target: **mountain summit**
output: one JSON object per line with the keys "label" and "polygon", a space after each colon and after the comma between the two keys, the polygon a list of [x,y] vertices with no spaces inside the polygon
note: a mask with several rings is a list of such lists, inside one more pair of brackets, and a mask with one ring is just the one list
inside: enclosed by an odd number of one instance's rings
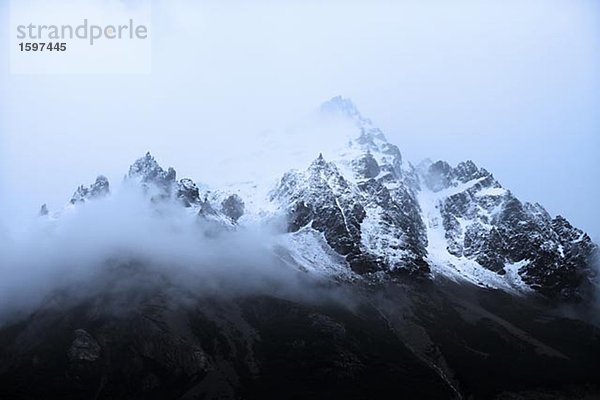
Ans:
{"label": "mountain summit", "polygon": [[[572,301],[581,301],[590,297],[598,249],[587,234],[574,227],[563,217],[551,217],[541,205],[521,202],[487,171],[469,160],[454,167],[443,161],[421,163],[417,168],[403,162],[401,153],[368,118],[363,117],[351,100],[337,96],[321,105],[321,112],[348,120],[356,126],[358,133],[335,159],[328,160],[320,153],[304,171],[287,171],[256,209],[244,210],[244,199],[233,186],[226,191],[215,188],[201,192],[198,185],[187,177],[177,182],[174,168],[163,169],[149,153],[134,162],[129,169],[128,179],[138,183],[156,199],[175,200],[204,217],[243,228],[246,221],[268,220],[278,215],[286,218],[290,254],[297,254],[306,243],[305,236],[314,233],[322,234],[323,245],[331,250],[318,255],[325,264],[338,265],[330,259],[332,251],[344,259],[345,266],[337,269],[332,275],[371,280],[397,279],[408,275],[424,279],[449,279],[520,294],[536,292],[550,298]],[[73,197],[72,203],[108,195],[108,179],[101,177],[89,189],[81,186]],[[298,267],[311,269],[303,259],[297,259]]]}

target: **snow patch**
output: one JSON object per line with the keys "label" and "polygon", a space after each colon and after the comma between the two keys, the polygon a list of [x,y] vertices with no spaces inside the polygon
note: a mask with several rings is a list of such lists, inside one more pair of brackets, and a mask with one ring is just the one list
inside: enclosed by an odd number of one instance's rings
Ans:
{"label": "snow patch", "polygon": [[474,195],[478,197],[491,196],[502,196],[506,194],[507,190],[503,188],[499,187],[491,187],[487,188],[484,188],[478,191],[478,192]]}
{"label": "snow patch", "polygon": [[[480,178],[437,192],[426,190],[419,191],[417,196],[422,212],[422,218],[426,226],[428,243],[427,250],[427,260],[430,265],[434,279],[440,275],[456,281],[465,281],[483,287],[505,290],[509,292],[520,293],[527,292],[531,290],[522,280],[517,271],[525,265],[526,261],[514,264],[507,264],[506,275],[500,275],[483,267],[475,261],[464,257],[458,257],[448,252],[448,243],[440,209],[446,198],[469,189],[485,178]],[[459,221],[464,230],[465,221]]]}

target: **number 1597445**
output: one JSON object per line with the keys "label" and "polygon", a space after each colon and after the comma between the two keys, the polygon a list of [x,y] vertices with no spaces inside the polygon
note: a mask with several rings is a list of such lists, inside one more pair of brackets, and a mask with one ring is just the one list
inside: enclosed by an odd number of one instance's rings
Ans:
{"label": "number 1597445", "polygon": [[48,43],[42,42],[32,42],[34,43],[26,42],[20,42],[19,45],[20,51],[31,52],[31,51],[35,52],[48,51],[60,51],[58,52],[66,51],[66,43],[56,42],[55,43],[49,42]]}

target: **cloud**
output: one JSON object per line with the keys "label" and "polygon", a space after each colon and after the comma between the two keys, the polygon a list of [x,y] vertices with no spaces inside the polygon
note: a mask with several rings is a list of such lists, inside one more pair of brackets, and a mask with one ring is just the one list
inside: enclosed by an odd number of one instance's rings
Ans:
{"label": "cloud", "polygon": [[[179,210],[165,210],[174,222],[167,222],[126,194],[83,206],[56,226],[38,221],[35,213],[45,201],[54,210],[63,206],[66,196],[78,185],[101,173],[117,183],[133,159],[149,149],[159,155],[161,164],[175,166],[181,175],[212,184],[275,178],[289,168],[300,167],[344,140],[347,128],[316,125],[304,120],[322,101],[339,94],[351,97],[411,162],[427,157],[455,162],[471,159],[492,172],[501,183],[525,201],[541,202],[553,214],[560,213],[598,239],[600,182],[599,146],[600,44],[598,3],[582,1],[508,2],[485,4],[463,1],[432,5],[419,2],[328,2],[306,1],[266,2],[161,0],[153,2],[152,42],[154,61],[150,75],[11,75],[0,66],[0,264],[3,274],[0,304],[38,302],[54,287],[91,278],[102,267],[103,256],[126,251],[134,257],[147,252],[161,262],[200,264],[210,271],[212,256],[229,260],[232,281],[245,277],[240,261],[253,260],[257,270],[268,263],[269,234],[239,233],[228,235],[222,245],[217,245]],[[9,2],[0,3],[1,18],[8,20]],[[8,55],[8,40],[0,40],[0,49]]]}
{"label": "cloud", "polygon": [[[91,176],[103,173],[113,180],[120,178],[131,159],[148,150],[159,153],[166,164],[175,165],[185,176],[213,182],[230,180],[235,171],[222,166],[239,163],[238,177],[249,171],[245,156],[259,151],[264,144],[261,138],[267,128],[285,141],[285,132],[323,101],[337,94],[351,97],[402,151],[405,159],[415,162],[427,157],[456,163],[470,158],[494,173],[504,185],[526,201],[541,202],[554,214],[563,214],[587,230],[597,232],[600,218],[593,199],[600,195],[598,150],[600,121],[595,105],[600,103],[598,5],[588,1],[504,2],[500,4],[477,4],[468,0],[432,6],[418,2],[327,2],[305,1],[270,2],[198,1],[153,1],[152,46],[154,52],[151,75],[4,75],[1,103],[3,170],[11,189],[5,196],[6,207],[23,217],[44,202],[55,208],[61,204],[63,194]],[[271,164],[254,176],[285,169],[279,163],[301,146],[314,145],[308,140],[285,153],[276,154]]]}
{"label": "cloud", "polygon": [[125,183],[113,195],[67,208],[57,220],[39,216],[29,221],[29,225],[3,242],[7,245],[0,255],[0,321],[29,312],[42,304],[48,304],[59,292],[74,297],[73,302],[98,294],[128,291],[135,293],[150,289],[166,290],[171,287],[201,296],[236,296],[248,294],[264,294],[304,298],[311,297],[302,288],[311,284],[319,297],[319,279],[300,272],[284,262],[273,250],[279,235],[277,226],[248,226],[242,229],[215,229],[214,225],[174,201],[152,202],[136,187]]}

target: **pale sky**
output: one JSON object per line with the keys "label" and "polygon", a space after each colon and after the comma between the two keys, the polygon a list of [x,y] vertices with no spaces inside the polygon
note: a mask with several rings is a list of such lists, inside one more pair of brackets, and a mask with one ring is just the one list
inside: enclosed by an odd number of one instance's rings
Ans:
{"label": "pale sky", "polygon": [[[211,183],[239,174],[241,181],[268,169],[285,171],[285,165],[263,164],[255,171],[235,167],[231,160],[257,150],[266,134],[284,135],[323,101],[339,94],[352,99],[364,115],[370,117],[401,150],[406,160],[443,159],[455,164],[469,158],[490,171],[521,200],[542,203],[552,215],[561,214],[600,241],[600,112],[600,2],[579,0],[478,2],[362,1],[299,1],[275,2],[197,1],[153,1],[151,75],[10,75],[7,56],[0,58],[0,206],[0,217],[11,222],[36,212],[43,202],[56,209],[66,203],[78,184],[90,184],[100,172],[118,182],[134,160],[150,150],[164,166],[174,166],[180,175]],[[1,2],[2,27],[8,21],[8,1]],[[8,54],[7,32],[3,29],[0,52]]]}

